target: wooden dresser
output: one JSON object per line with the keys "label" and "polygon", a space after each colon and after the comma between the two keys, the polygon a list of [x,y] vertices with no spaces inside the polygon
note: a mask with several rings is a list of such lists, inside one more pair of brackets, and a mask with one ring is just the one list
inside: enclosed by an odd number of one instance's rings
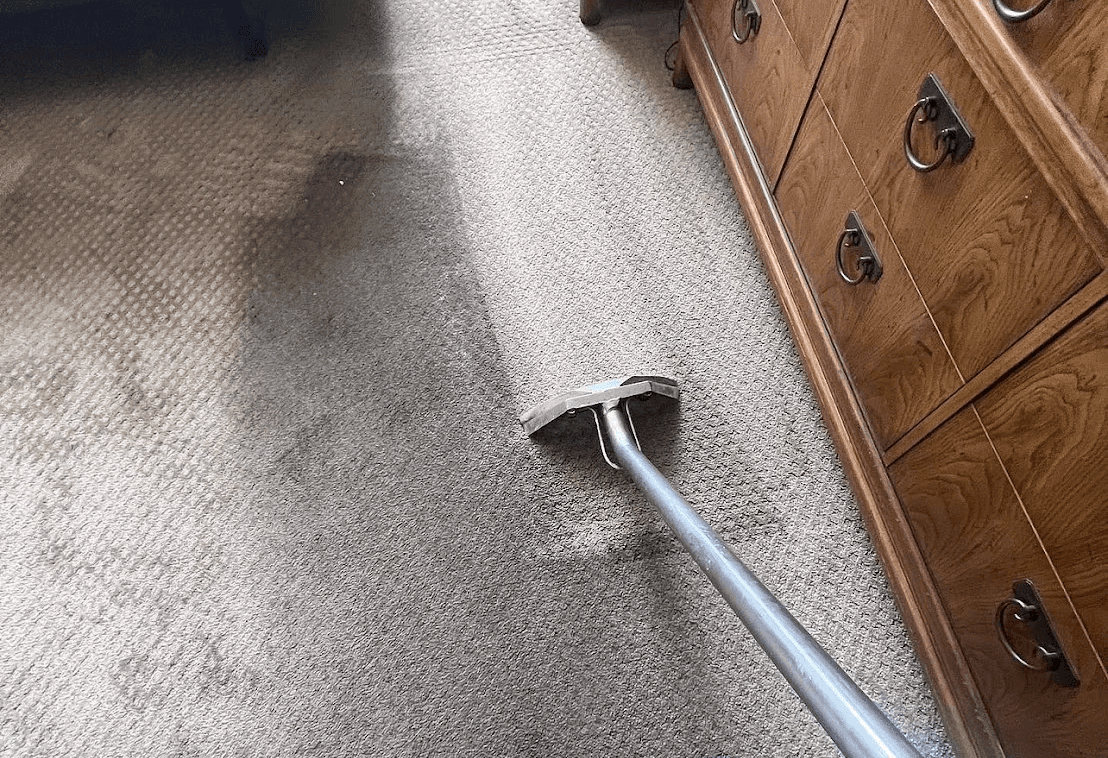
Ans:
{"label": "wooden dresser", "polygon": [[690,0],[683,25],[677,76],[696,87],[910,629],[946,718],[952,740],[963,755],[1049,758],[1108,755],[1108,272],[1108,0],[1052,0],[1027,19],[994,0]]}

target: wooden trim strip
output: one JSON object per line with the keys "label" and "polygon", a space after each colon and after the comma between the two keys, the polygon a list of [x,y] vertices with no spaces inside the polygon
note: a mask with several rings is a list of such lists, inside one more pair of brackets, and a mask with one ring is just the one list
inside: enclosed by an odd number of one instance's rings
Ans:
{"label": "wooden trim strip", "polygon": [[791,332],[822,408],[824,419],[858,499],[859,506],[945,720],[949,738],[961,755],[974,758],[1003,758],[1003,752],[896,495],[810,291],[745,128],[712,55],[696,10],[686,3],[686,19],[680,38],[684,59],[774,287]]}
{"label": "wooden trim strip", "polygon": [[1036,352],[1063,330],[1108,297],[1108,272],[1102,272],[1026,334],[978,374],[974,376],[888,449],[882,458],[887,467],[920,442],[941,425],[980,396],[1018,365]]}

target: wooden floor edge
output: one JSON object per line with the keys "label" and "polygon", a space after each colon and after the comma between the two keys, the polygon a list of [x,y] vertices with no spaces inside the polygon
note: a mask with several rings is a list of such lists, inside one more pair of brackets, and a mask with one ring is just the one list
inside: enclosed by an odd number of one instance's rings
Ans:
{"label": "wooden floor edge", "polygon": [[849,383],[826,331],[813,326],[822,322],[746,132],[711,54],[695,9],[688,4],[680,38],[683,57],[752,232],[823,413],[825,421],[859,503],[859,507],[884,568],[947,727],[949,739],[959,754],[968,758],[1003,758],[1003,753],[928,572],[916,545]]}

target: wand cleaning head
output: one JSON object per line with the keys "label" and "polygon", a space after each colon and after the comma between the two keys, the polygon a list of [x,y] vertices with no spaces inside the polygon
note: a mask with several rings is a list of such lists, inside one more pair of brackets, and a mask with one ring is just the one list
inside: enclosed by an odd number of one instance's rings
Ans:
{"label": "wand cleaning head", "polygon": [[579,388],[562,394],[538,404],[521,415],[520,422],[526,434],[531,435],[548,424],[566,414],[572,414],[582,409],[602,406],[608,403],[618,403],[633,397],[645,398],[654,395],[678,399],[680,391],[676,381],[670,378],[658,376],[626,376]]}

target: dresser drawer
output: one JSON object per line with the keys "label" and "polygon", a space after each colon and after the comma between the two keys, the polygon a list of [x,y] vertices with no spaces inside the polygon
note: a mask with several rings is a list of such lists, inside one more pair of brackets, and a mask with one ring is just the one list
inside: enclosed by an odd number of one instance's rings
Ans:
{"label": "dresser drawer", "polygon": [[[767,181],[772,186],[776,181],[811,91],[815,76],[808,70],[772,0],[754,0],[760,12],[760,27],[741,44],[736,40],[732,25],[738,0],[692,0],[692,7],[705,31],[713,57],[721,69],[732,97],[742,116],[743,123],[753,143]],[[747,30],[740,25],[740,37]]]}
{"label": "dresser drawer", "polygon": [[[1108,739],[1108,681],[1028,520],[972,407],[958,414],[888,469],[919,547],[927,563],[953,629],[1008,758],[1086,758],[1100,754]],[[1028,580],[1034,585],[1062,649],[1076,671],[1080,683],[1074,687],[1059,685],[1048,672],[1030,670],[1016,661],[1006,649],[997,628],[998,609],[1005,607],[1000,624],[1012,648],[1035,666],[1041,663],[1034,653],[1035,644],[1025,626],[1011,616],[1014,582]]]}
{"label": "dresser drawer", "polygon": [[[882,0],[850,0],[818,87],[961,373],[967,381],[1101,270],[1096,256],[1085,245],[1076,228],[924,0],[889,3]],[[934,73],[975,135],[973,147],[961,162],[948,161],[924,174],[908,165],[904,146],[906,127],[915,110],[921,84]],[[935,157],[933,124],[913,123],[910,131],[913,150],[926,163]]]}
{"label": "dresser drawer", "polygon": [[[1043,11],[1028,20],[1004,25],[1016,45],[1037,68],[1039,74],[1069,110],[1075,121],[1082,125],[1102,154],[1108,152],[1108,4],[1083,0],[1048,0]],[[1012,10],[1026,10],[1038,6],[1037,2],[1007,0],[1002,5]],[[984,6],[989,13],[1000,14],[991,0],[973,0]]]}
{"label": "dresser drawer", "polygon": [[1108,658],[1108,304],[1101,305],[1001,382],[978,403],[981,418],[1047,551],[1100,656]]}
{"label": "dresser drawer", "polygon": [[[958,374],[861,180],[820,99],[816,95],[803,122],[776,192],[777,202],[803,268],[878,444],[885,450],[961,384]],[[856,211],[876,248],[884,269],[878,280],[848,284],[838,271],[839,243],[849,211]],[[849,278],[857,277],[852,251],[848,250],[842,259]]]}

